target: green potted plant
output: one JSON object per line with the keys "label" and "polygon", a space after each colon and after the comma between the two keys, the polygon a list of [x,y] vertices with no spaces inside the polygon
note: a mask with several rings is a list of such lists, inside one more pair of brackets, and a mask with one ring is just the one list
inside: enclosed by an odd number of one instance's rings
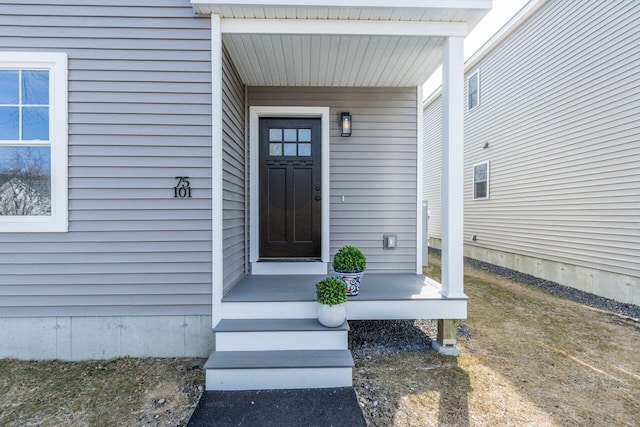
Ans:
{"label": "green potted plant", "polygon": [[354,296],[358,294],[361,282],[366,266],[366,258],[362,252],[357,247],[345,245],[335,254],[333,261],[333,268],[336,275],[344,284],[347,290],[347,295]]}
{"label": "green potted plant", "polygon": [[346,312],[345,308],[346,296],[346,290],[343,282],[336,278],[325,278],[316,284],[316,300],[319,304],[318,311],[318,319],[321,324],[327,327],[337,327],[343,324],[346,319]]}

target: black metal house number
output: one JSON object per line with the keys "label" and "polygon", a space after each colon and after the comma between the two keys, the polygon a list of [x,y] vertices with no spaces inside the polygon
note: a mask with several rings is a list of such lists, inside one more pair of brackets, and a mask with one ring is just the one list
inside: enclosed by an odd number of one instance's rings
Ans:
{"label": "black metal house number", "polygon": [[177,181],[177,185],[173,188],[174,190],[174,198],[190,198],[192,197],[190,184],[188,175],[184,177],[174,177]]}

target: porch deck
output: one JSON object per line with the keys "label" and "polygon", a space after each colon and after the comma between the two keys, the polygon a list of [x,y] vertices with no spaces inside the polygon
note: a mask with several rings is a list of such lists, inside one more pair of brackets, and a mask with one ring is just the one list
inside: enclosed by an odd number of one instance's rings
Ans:
{"label": "porch deck", "polygon": [[[446,298],[442,296],[440,283],[420,275],[412,274],[379,274],[371,273],[364,276],[359,294],[348,299],[346,306],[348,320],[417,319],[453,319],[466,318],[466,298]],[[316,316],[317,306],[315,300],[315,284],[327,275],[246,275],[222,299],[222,318],[307,318]]]}

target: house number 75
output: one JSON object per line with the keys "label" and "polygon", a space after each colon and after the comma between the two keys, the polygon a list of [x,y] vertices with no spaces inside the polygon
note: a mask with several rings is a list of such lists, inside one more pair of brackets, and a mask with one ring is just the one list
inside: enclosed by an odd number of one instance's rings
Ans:
{"label": "house number 75", "polygon": [[184,177],[174,177],[177,181],[177,185],[173,188],[174,190],[174,198],[192,198],[190,184],[188,175]]}

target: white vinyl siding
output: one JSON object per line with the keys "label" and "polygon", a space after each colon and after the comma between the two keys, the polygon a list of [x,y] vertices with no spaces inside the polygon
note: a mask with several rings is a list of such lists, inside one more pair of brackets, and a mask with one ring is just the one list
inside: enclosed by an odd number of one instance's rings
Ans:
{"label": "white vinyl siding", "polygon": [[[640,59],[640,2],[629,0],[611,2],[570,0],[566,1],[549,1],[509,37],[482,60],[482,109],[465,114],[465,164],[468,171],[477,163],[489,159],[491,163],[491,199],[481,203],[472,203],[472,180],[465,179],[465,243],[470,244],[470,236],[477,235],[475,246],[550,260],[630,276],[629,283],[640,277],[640,228],[637,223],[640,216],[640,124]],[[440,172],[434,168],[425,172],[425,180],[435,180]],[[425,109],[425,116],[435,114],[439,100]],[[439,230],[439,217],[432,215],[431,230]],[[488,149],[482,148],[489,141]],[[441,143],[434,139],[431,144]]]}
{"label": "white vinyl siding", "polygon": [[223,254],[224,290],[230,289],[245,273],[246,243],[245,195],[246,191],[245,172],[245,124],[244,87],[236,70],[228,55],[227,51],[223,48],[223,175]]}
{"label": "white vinyl siding", "polygon": [[[368,260],[367,272],[416,272],[416,213],[417,187],[416,88],[337,88],[249,87],[249,105],[254,106],[303,106],[330,107],[330,171],[331,175],[330,226],[331,256],[344,244],[356,245],[362,249]],[[352,137],[340,137],[339,112],[348,111],[352,116]],[[398,234],[398,247],[394,250],[382,249],[384,234]]]}
{"label": "white vinyl siding", "polygon": [[[68,55],[69,123],[69,233],[0,233],[0,313],[4,316],[86,316],[211,315],[211,44],[210,19],[196,19],[188,2],[180,0],[160,0],[151,4],[142,0],[120,1],[105,7],[105,1],[3,2],[0,18],[0,51],[64,52]],[[172,197],[177,176],[189,176],[193,198],[180,199]]]}
{"label": "white vinyl siding", "polygon": [[430,217],[428,225],[428,235],[441,238],[442,210],[441,184],[442,164],[442,106],[441,99],[437,99],[430,104],[424,109],[423,118],[424,141],[423,146],[424,165],[423,186],[423,200],[427,201]]}

